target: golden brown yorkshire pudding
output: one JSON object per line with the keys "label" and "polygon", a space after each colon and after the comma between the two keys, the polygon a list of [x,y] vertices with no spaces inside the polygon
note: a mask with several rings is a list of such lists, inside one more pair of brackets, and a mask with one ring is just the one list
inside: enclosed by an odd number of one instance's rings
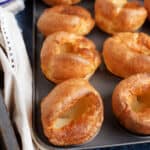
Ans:
{"label": "golden brown yorkshire pudding", "polygon": [[75,4],[81,1],[82,0],[43,0],[46,4],[51,5],[62,5],[63,4],[68,5]]}
{"label": "golden brown yorkshire pudding", "polygon": [[95,24],[95,22],[92,18],[91,15],[86,9],[79,6],[70,6],[63,5],[59,6],[54,6],[56,7],[46,9],[42,14],[39,19],[37,25],[38,28],[41,33],[47,36],[48,35],[54,32],[60,31],[64,31],[77,34],[80,35],[85,35],[89,33],[93,28]]}
{"label": "golden brown yorkshire pudding", "polygon": [[114,74],[121,77],[127,77],[133,74],[138,73],[146,72],[150,72],[150,37],[147,35],[143,33],[131,33],[127,32],[129,33],[120,33],[112,37],[107,39],[104,43],[103,50],[103,54],[104,60],[108,70]]}
{"label": "golden brown yorkshire pudding", "polygon": [[43,44],[41,52],[41,67],[43,72],[48,79],[56,83],[58,83],[71,78],[82,78],[89,79],[90,77],[95,71],[101,62],[99,53],[96,50],[94,43],[86,38],[81,36],[77,36],[77,35],[65,32],[57,32],[47,37]]}
{"label": "golden brown yorkshire pudding", "polygon": [[150,21],[150,0],[144,0],[144,5],[147,10],[148,14],[148,17]]}
{"label": "golden brown yorkshire pudding", "polygon": [[96,90],[89,84],[87,80],[81,79],[70,79],[58,85],[49,93],[47,97],[44,98],[41,104],[41,118],[45,136],[47,137],[52,144],[61,146],[82,144],[89,141],[90,140],[94,137],[96,136],[100,129],[103,121],[103,105],[102,100],[100,96]]}
{"label": "golden brown yorkshire pudding", "polygon": [[95,5],[95,18],[97,26],[104,31],[108,33],[113,34],[120,32],[127,32],[134,31],[141,27],[145,20],[147,16],[147,12],[145,8],[136,2],[129,2],[126,0],[96,0]]}
{"label": "golden brown yorkshire pudding", "polygon": [[142,74],[137,74],[129,77],[119,83],[115,89],[113,95],[112,99],[112,103],[113,111],[115,115],[123,126],[129,130],[135,133],[148,135],[149,133],[150,135],[150,73],[140,73]]}

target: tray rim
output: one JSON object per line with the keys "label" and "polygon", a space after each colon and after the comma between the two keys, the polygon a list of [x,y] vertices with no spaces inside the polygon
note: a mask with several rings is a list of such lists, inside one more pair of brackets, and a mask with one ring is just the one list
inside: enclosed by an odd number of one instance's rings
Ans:
{"label": "tray rim", "polygon": [[33,35],[32,39],[33,43],[33,48],[32,61],[33,66],[32,75],[33,79],[32,84],[33,93],[32,96],[32,129],[34,141],[40,148],[42,150],[49,150],[54,149],[61,150],[65,149],[74,150],[78,149],[79,150],[81,149],[86,150],[90,149],[105,148],[112,148],[122,146],[132,145],[141,144],[145,144],[150,143],[150,139],[146,141],[127,142],[123,143],[115,144],[108,144],[101,146],[91,146],[79,147],[82,145],[77,146],[65,147],[58,147],[54,145],[48,145],[39,137],[37,132],[36,131],[35,117],[36,115],[35,111],[36,109],[35,103],[36,93],[36,86],[35,75],[36,77],[35,70],[35,62],[36,58],[35,53],[36,55],[35,51],[36,45],[35,47],[36,35],[37,35],[36,30],[37,30],[36,25],[36,1],[40,1],[38,0],[33,0],[33,26],[32,24],[33,31]]}

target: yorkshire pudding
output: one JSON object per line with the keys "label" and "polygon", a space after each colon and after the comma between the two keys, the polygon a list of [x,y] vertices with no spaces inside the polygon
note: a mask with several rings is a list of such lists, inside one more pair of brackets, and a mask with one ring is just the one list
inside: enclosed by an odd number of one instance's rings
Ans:
{"label": "yorkshire pudding", "polygon": [[99,53],[96,50],[94,43],[86,38],[81,36],[77,36],[77,35],[65,32],[57,32],[47,37],[43,44],[41,52],[41,67],[43,72],[48,79],[56,83],[58,83],[71,78],[82,78],[89,79],[90,77],[95,71],[101,62]]}
{"label": "yorkshire pudding", "polygon": [[38,21],[37,26],[40,32],[46,36],[54,32],[60,31],[64,31],[77,34],[80,35],[85,35],[89,33],[93,28],[95,24],[95,22],[92,18],[91,15],[86,9],[79,6],[70,6],[62,5],[60,6],[56,6],[52,8],[49,8],[44,11],[40,17]]}
{"label": "yorkshire pudding", "polygon": [[142,74],[137,74],[129,77],[119,83],[115,89],[112,98],[112,103],[113,111],[115,115],[123,126],[132,132],[140,134],[149,135],[150,133],[150,73],[140,73]]}
{"label": "yorkshire pudding", "polygon": [[146,72],[150,72],[150,37],[147,35],[143,33],[120,33],[108,39],[104,42],[103,51],[103,55],[105,63],[109,71],[118,76],[123,77],[127,77],[133,74],[138,73]]}
{"label": "yorkshire pudding", "polygon": [[95,18],[97,26],[104,31],[108,33],[113,34],[120,32],[127,32],[134,31],[140,28],[143,24],[146,19],[147,15],[147,12],[145,8],[136,2],[129,2],[126,0],[96,0],[95,5]]}
{"label": "yorkshire pudding", "polygon": [[58,85],[42,100],[41,107],[41,118],[44,131],[45,135],[52,144],[61,146],[82,144],[89,141],[90,140],[94,137],[96,136],[100,129],[103,121],[103,105],[102,100],[100,96],[96,90],[89,84],[87,80],[81,79],[70,79]]}
{"label": "yorkshire pudding", "polygon": [[150,0],[144,0],[144,5],[147,10],[148,14],[148,17],[150,21]]}
{"label": "yorkshire pudding", "polygon": [[63,4],[68,5],[75,4],[81,1],[82,0],[43,0],[46,4],[51,5],[62,5]]}

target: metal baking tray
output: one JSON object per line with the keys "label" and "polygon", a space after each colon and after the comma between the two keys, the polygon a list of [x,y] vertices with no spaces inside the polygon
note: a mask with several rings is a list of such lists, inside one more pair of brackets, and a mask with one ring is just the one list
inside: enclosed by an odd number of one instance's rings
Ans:
{"label": "metal baking tray", "polygon": [[[97,70],[90,80],[90,83],[96,88],[98,92],[100,92],[103,99],[104,105],[104,122],[102,126],[102,128],[100,132],[91,142],[75,147],[68,147],[66,148],[77,149],[87,149],[107,147],[117,146],[131,144],[142,143],[146,143],[150,142],[150,136],[141,136],[133,134],[129,132],[119,125],[119,124],[113,114],[111,105],[111,101],[112,93],[116,85],[121,79],[113,75],[109,72],[107,70],[104,64],[104,62]],[[34,35],[34,68],[33,66],[34,72],[34,82],[33,86],[34,90],[33,97],[33,104],[34,108],[33,113],[33,123],[34,131],[36,135],[35,136],[40,145],[45,149],[56,149],[54,148],[63,149],[67,147],[58,147],[54,146],[48,142],[47,138],[44,136],[41,124],[40,103],[43,98],[44,97],[52,90],[55,85],[46,79],[42,73],[40,67],[40,52],[41,48],[44,38],[38,31],[36,25],[37,20],[39,16],[45,8],[49,7],[40,0],[36,0],[35,2],[34,15],[34,28],[35,26]],[[106,34],[96,27],[92,30],[92,31],[87,37],[95,42],[97,49],[101,52],[104,40],[107,40],[105,39],[111,35]],[[79,5],[84,7],[88,9],[92,14],[93,16],[94,8],[94,0],[83,0]],[[141,31],[145,32],[150,34],[150,27],[149,29],[150,22],[146,21],[146,22],[140,30]]]}

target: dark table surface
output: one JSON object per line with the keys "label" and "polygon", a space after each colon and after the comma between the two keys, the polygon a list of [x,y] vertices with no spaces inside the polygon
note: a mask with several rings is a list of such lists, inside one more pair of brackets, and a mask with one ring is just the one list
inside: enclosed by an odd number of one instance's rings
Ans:
{"label": "dark table surface", "polygon": [[[33,15],[32,17],[33,13],[33,8],[32,1],[28,0],[26,2],[26,6],[25,10],[21,12],[17,15],[16,16],[16,17],[21,28],[22,29],[24,38],[28,52],[28,53],[32,64],[33,53],[32,52],[33,44],[32,46],[33,40],[32,29]],[[150,144],[139,144],[137,145],[132,145],[116,147],[100,149],[98,150],[150,150]]]}

